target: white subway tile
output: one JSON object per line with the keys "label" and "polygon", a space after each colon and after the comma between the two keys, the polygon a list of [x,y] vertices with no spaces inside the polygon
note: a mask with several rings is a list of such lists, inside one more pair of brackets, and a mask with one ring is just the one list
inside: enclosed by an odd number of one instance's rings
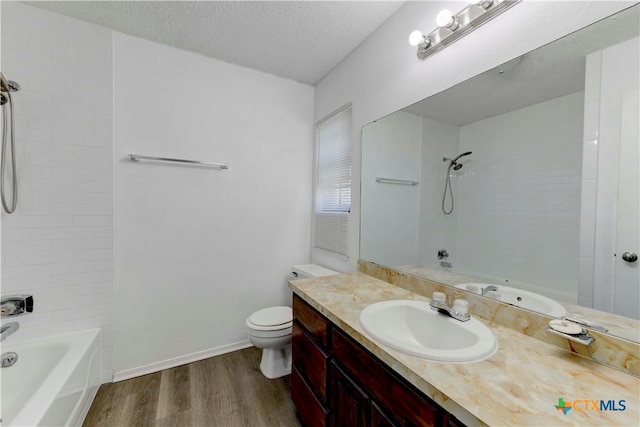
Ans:
{"label": "white subway tile", "polygon": [[[97,196],[96,192],[97,193],[106,194],[110,195],[106,197],[112,198],[113,186],[113,181],[73,181],[72,186],[72,191],[83,192],[90,192]],[[103,204],[104,199],[100,199]]]}
{"label": "white subway tile", "polygon": [[112,271],[113,269],[113,261],[111,260],[99,260],[93,262],[93,270],[96,271]]}
{"label": "white subway tile", "polygon": [[73,261],[75,262],[61,263],[45,264],[28,266],[27,268],[28,272],[23,276],[32,277],[51,275],[54,276],[64,274],[78,273],[92,271],[94,266],[89,262],[81,262]]}
{"label": "white subway tile", "polygon": [[111,238],[108,240],[112,240],[113,234],[113,227],[97,227],[93,229],[94,235],[96,238],[101,237],[107,237]]}
{"label": "white subway tile", "polygon": [[[92,147],[73,145],[73,154],[77,156],[105,159],[112,161],[113,157],[113,151],[111,147]],[[110,139],[112,136],[100,136],[105,139]],[[95,132],[95,125],[94,127],[94,134]]]}
{"label": "white subway tile", "polygon": [[73,254],[73,259],[78,261],[99,260],[108,260],[113,259],[113,249],[92,249],[94,250],[74,251]]}
{"label": "white subway tile", "polygon": [[59,286],[54,284],[54,286],[47,288],[33,291],[34,300],[34,304],[42,300],[49,300],[55,298],[65,298],[70,297],[75,295],[73,286]]}
{"label": "white subway tile", "polygon": [[113,217],[110,215],[99,216],[95,216],[73,215],[73,225],[77,227],[93,227],[108,226],[112,226],[113,222]]}
{"label": "white subway tile", "polygon": [[37,312],[21,318],[21,337],[38,337],[94,327],[104,327],[108,334],[103,340],[105,348],[101,373],[105,378],[112,374],[112,294],[113,290],[112,211],[113,176],[111,163],[113,158],[112,67],[112,31],[104,28],[17,2],[3,2],[2,52],[3,72],[13,75],[22,87],[16,117],[19,170],[19,207],[15,214],[2,217],[3,258],[2,273],[3,291],[33,293]]}
{"label": "white subway tile", "polygon": [[66,251],[71,250],[94,249],[99,249],[112,248],[113,244],[111,238],[93,238],[89,239],[72,239],[60,240],[54,241],[52,245],[54,250],[59,250]]}
{"label": "white subway tile", "polygon": [[93,318],[97,316],[107,315],[112,313],[112,305],[110,304],[97,305],[89,303],[85,306],[79,306],[67,308],[67,309],[54,312],[53,318],[55,322],[63,321],[76,320],[89,318]]}
{"label": "white subway tile", "polygon": [[87,169],[93,169],[91,159],[74,156],[59,156],[47,154],[35,154],[31,153],[29,156],[29,164],[35,166],[43,166],[53,168]]}
{"label": "white subway tile", "polygon": [[110,290],[111,291],[99,294],[93,294],[93,298],[92,302],[94,305],[98,305],[107,304],[112,305],[113,303],[113,292]]}
{"label": "white subway tile", "polygon": [[68,239],[89,238],[93,237],[93,231],[83,227],[54,227],[52,228],[32,228],[29,230],[30,238],[35,240],[40,239]]}
{"label": "white subway tile", "polygon": [[28,128],[26,134],[23,134],[26,140],[30,141],[34,141],[49,142],[51,139],[51,132],[47,130],[40,129],[36,129]]}
{"label": "white subway tile", "polygon": [[18,172],[18,178],[29,178],[44,179],[52,177],[52,172],[50,167],[30,166],[25,166],[20,168]]}
{"label": "white subway tile", "polygon": [[94,193],[93,195],[94,203],[99,204],[108,204],[112,205],[113,203],[113,194],[111,193]]}
{"label": "white subway tile", "polygon": [[73,260],[72,252],[53,251],[51,252],[25,253],[3,253],[2,258],[3,268],[12,266],[33,265],[49,264],[54,263],[65,263]]}
{"label": "white subway tile", "polygon": [[104,181],[111,182],[113,179],[111,170],[95,170],[73,169],[69,169],[51,168],[51,175],[53,179],[62,180],[69,180]]}
{"label": "white subway tile", "polygon": [[3,240],[2,253],[21,253],[44,252],[51,251],[53,247],[52,240],[35,240],[9,241],[5,240],[3,234]]}
{"label": "white subway tile", "polygon": [[51,207],[52,214],[57,215],[111,215],[113,210],[111,203],[107,204],[75,204],[53,205]]}
{"label": "white subway tile", "polygon": [[72,225],[72,216],[5,216],[3,219],[3,228],[24,228],[53,227],[67,227]]}
{"label": "white subway tile", "polygon": [[[57,275],[52,278],[52,282],[54,286],[84,285],[108,282],[112,280],[112,272],[108,271],[102,272],[89,271],[91,272],[87,272],[72,274],[67,274]],[[82,293],[75,293],[78,295],[82,295]]]}
{"label": "white subway tile", "polygon": [[89,204],[94,203],[94,198],[92,193],[88,192],[83,193],[77,192],[34,192],[32,194],[32,202],[35,203],[64,204]]}
{"label": "white subway tile", "polygon": [[82,284],[76,285],[74,291],[76,295],[92,295],[106,293],[113,291],[113,285],[112,281],[107,281],[103,282],[94,282],[86,284]]}
{"label": "white subway tile", "polygon": [[[2,230],[2,239],[3,245],[6,245],[6,242],[26,240],[30,239],[29,238],[29,230],[25,228],[17,229],[8,228]],[[4,249],[7,246],[3,246]]]}
{"label": "white subway tile", "polygon": [[2,278],[2,288],[5,293],[9,291],[14,292],[18,290],[32,290],[46,288],[52,286],[52,276],[28,277],[22,277],[10,279],[6,277],[6,271],[4,271],[5,267],[3,267]]}
{"label": "white subway tile", "polygon": [[60,180],[46,179],[30,178],[26,178],[19,181],[19,189],[23,189],[27,191],[55,191],[62,192],[71,191],[72,187],[72,180]]}
{"label": "white subway tile", "polygon": [[114,313],[110,312],[101,316],[87,318],[81,319],[74,321],[74,326],[77,330],[81,330],[93,328],[98,328],[109,325],[113,324],[113,314]]}

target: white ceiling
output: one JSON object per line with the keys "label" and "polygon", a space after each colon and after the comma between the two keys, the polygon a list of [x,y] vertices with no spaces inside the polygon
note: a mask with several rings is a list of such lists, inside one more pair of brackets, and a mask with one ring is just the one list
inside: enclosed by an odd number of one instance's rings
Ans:
{"label": "white ceiling", "polygon": [[404,1],[35,1],[28,4],[93,23],[131,35],[172,46],[304,83],[314,85],[326,75],[400,7]]}

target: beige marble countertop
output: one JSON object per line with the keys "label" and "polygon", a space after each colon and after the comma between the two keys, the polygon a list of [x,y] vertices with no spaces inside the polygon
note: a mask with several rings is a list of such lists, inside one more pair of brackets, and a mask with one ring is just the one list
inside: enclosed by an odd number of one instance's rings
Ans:
{"label": "beige marble countertop", "polygon": [[[402,353],[378,343],[364,332],[358,321],[361,310],[370,304],[380,301],[398,299],[428,300],[427,298],[361,273],[352,273],[309,279],[295,280],[288,282],[292,290],[415,386],[467,425],[512,426],[549,426],[564,425],[587,426],[640,426],[640,379],[596,363],[590,360],[497,324],[478,318],[492,329],[498,341],[498,351],[491,357],[481,362],[462,364],[451,364],[429,361]],[[581,400],[625,400],[626,411],[595,411],[572,409],[566,415],[554,407],[561,396],[566,403]]]}
{"label": "beige marble countertop", "polygon": [[453,286],[471,282],[477,283],[500,284],[504,286],[509,286],[541,294],[556,300],[566,308],[568,315],[573,315],[606,327],[608,334],[634,342],[640,342],[640,321],[619,315],[577,305],[563,300],[548,294],[549,290],[544,290],[523,282],[512,281],[508,284],[503,283],[495,277],[467,271],[423,267],[412,265],[400,265],[391,268],[416,276],[447,285]]}

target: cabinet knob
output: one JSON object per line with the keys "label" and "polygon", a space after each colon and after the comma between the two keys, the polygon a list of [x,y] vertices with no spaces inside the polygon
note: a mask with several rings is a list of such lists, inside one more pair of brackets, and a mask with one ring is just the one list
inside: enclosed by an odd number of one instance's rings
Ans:
{"label": "cabinet knob", "polygon": [[638,256],[636,253],[628,252],[624,252],[622,255],[622,259],[627,262],[632,263],[636,262],[638,260]]}

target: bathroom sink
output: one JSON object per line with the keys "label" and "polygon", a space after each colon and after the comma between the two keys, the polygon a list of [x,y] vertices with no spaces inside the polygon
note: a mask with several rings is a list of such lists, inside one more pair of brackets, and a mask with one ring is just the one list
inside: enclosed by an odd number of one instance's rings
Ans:
{"label": "bathroom sink", "polygon": [[[523,290],[517,288],[499,285],[495,285],[499,291],[490,291],[486,296],[502,302],[526,309],[557,318],[563,317],[567,312],[564,306],[552,299],[536,293]],[[484,288],[491,285],[483,283],[466,283],[455,286],[458,288],[463,289],[477,294],[481,294]]]}
{"label": "bathroom sink", "polygon": [[457,363],[476,362],[487,358],[494,354],[497,349],[497,342],[491,330],[481,322],[473,318],[465,322],[454,319],[431,308],[429,302],[408,300],[393,300],[370,304],[360,314],[360,324],[366,333],[378,341],[396,350],[415,356],[434,361]]}

